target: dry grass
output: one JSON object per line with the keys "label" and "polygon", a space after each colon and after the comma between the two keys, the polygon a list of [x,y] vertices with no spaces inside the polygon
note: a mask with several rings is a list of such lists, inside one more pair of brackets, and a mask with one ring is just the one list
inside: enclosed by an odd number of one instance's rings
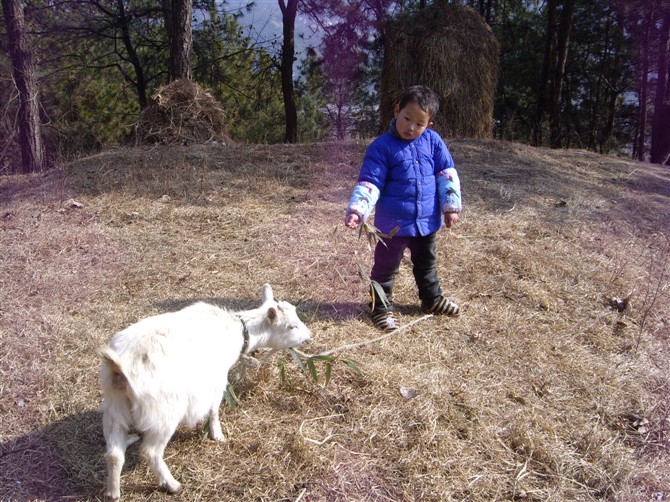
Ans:
{"label": "dry grass", "polygon": [[[289,361],[290,381],[282,383],[274,358],[234,385],[242,406],[222,412],[226,443],[208,442],[200,430],[179,429],[167,449],[166,459],[185,491],[176,497],[163,494],[132,446],[122,480],[124,500],[664,500],[670,499],[668,423],[669,399],[668,285],[669,175],[661,168],[579,151],[557,152],[498,142],[455,142],[451,146],[463,180],[466,211],[456,229],[439,237],[442,286],[465,307],[462,319],[428,318],[396,336],[339,354],[357,361],[361,375],[339,363],[327,388],[316,384]],[[63,173],[1,179],[0,346],[0,500],[95,500],[101,497],[105,473],[95,350],[116,331],[142,317],[204,299],[237,309],[257,304],[262,283],[271,282],[277,296],[294,302],[316,336],[306,352],[317,353],[379,336],[362,314],[366,288],[357,276],[355,260],[371,261],[364,242],[340,224],[365,146],[345,143],[293,146],[211,146],[138,148],[110,151],[72,163]],[[420,318],[412,276],[406,265],[398,277],[396,295],[403,324]],[[610,304],[611,297],[625,298],[632,292],[627,309],[619,315]]]}
{"label": "dry grass", "polygon": [[435,130],[447,138],[491,138],[493,129],[493,108],[499,64],[499,45],[490,28],[479,14],[473,9],[438,1],[431,4],[411,15],[394,22],[387,28],[385,37],[384,64],[381,81],[382,99],[380,104],[382,124],[387,124],[393,117],[393,107],[407,88],[416,84],[427,84],[439,94],[441,103],[439,112],[433,117]]}
{"label": "dry grass", "polygon": [[154,144],[177,145],[212,143],[230,144],[231,140],[227,132],[225,113],[220,104],[212,95],[192,80],[178,79],[160,88],[155,92],[149,105],[144,108],[139,119],[134,128],[134,135],[137,144],[150,145]]}

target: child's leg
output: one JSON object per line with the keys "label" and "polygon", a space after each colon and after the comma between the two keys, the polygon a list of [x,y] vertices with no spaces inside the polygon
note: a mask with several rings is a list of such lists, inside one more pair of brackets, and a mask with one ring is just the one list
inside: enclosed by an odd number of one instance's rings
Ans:
{"label": "child's leg", "polygon": [[413,272],[418,289],[423,311],[432,314],[443,314],[455,317],[459,315],[460,311],[460,307],[455,303],[443,297],[437,272],[437,263],[435,239],[436,234],[431,234],[427,236],[412,238],[408,246],[412,254]]}
{"label": "child's leg", "polygon": [[436,233],[433,234],[411,238],[408,244],[411,254],[411,258],[413,265],[413,273],[416,283],[421,301],[422,307],[427,308],[433,305],[442,293],[439,278],[437,272],[436,237]]}
{"label": "child's leg", "polygon": [[371,295],[373,299],[374,310],[391,310],[393,305],[392,300],[392,290],[394,281],[399,269],[408,238],[402,237],[394,237],[384,241],[386,245],[380,242],[375,246],[374,263],[371,272],[371,280],[379,283],[386,296],[388,304],[386,306],[374,289],[371,289]]}

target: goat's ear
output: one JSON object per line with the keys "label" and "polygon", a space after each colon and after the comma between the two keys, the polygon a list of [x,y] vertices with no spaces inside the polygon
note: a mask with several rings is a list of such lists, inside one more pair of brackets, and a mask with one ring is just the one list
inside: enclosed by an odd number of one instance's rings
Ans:
{"label": "goat's ear", "polygon": [[270,307],[267,312],[267,316],[269,320],[273,323],[275,322],[278,316],[278,313],[276,308],[274,307]]}
{"label": "goat's ear", "polygon": [[266,283],[266,284],[263,285],[262,294],[262,302],[264,303],[269,301],[273,301],[273,293],[272,289],[270,285]]}

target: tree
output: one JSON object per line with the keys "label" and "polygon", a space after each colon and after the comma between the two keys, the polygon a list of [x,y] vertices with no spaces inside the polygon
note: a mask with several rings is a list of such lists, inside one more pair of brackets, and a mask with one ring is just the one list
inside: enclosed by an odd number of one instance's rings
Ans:
{"label": "tree", "polygon": [[635,126],[635,137],[633,143],[633,158],[645,160],[650,136],[655,161],[663,162],[670,140],[668,131],[670,118],[667,111],[668,91],[668,36],[669,22],[667,18],[670,7],[667,0],[610,0],[624,20],[630,44],[635,51],[635,61],[637,73],[637,89],[630,89],[630,93],[637,92],[638,99]]}
{"label": "tree", "polygon": [[327,109],[326,94],[325,90],[328,80],[323,72],[323,59],[318,56],[314,48],[309,48],[305,59],[299,67],[301,78],[296,81],[296,91],[299,114],[299,136],[302,141],[319,141],[326,137],[328,129],[328,120],[323,111]]}
{"label": "tree", "polygon": [[170,51],[168,70],[168,80],[171,82],[180,78],[191,80],[192,78],[191,55],[193,42],[192,33],[192,0],[163,0],[163,6],[166,30],[168,36]]}
{"label": "tree", "polygon": [[297,114],[294,94],[293,73],[293,65],[295,58],[295,21],[297,13],[298,0],[277,0],[282,13],[283,33],[282,49],[280,70],[281,72],[282,92],[284,100],[286,127],[284,142],[288,143],[297,143]]}
{"label": "tree", "polygon": [[670,157],[670,77],[669,73],[670,69],[670,6],[666,6],[661,27],[659,48],[657,58],[657,81],[651,139],[650,161],[654,163],[668,164]]}
{"label": "tree", "polygon": [[56,62],[59,68],[75,69],[80,73],[99,72],[111,67],[118,71],[125,82],[133,86],[140,109],[148,105],[148,89],[152,82],[164,78],[167,64],[164,55],[166,51],[166,34],[161,23],[162,10],[154,2],[121,0],[88,0],[84,2],[76,0],[64,0],[43,11],[42,23],[44,35],[43,53],[51,56],[44,63]]}
{"label": "tree", "polygon": [[602,153],[618,150],[619,146],[631,140],[631,135],[623,121],[625,91],[635,84],[635,74],[632,56],[627,40],[622,16],[604,0],[596,0],[586,7],[582,4],[578,9],[572,31],[570,53],[566,67],[563,97],[563,127],[565,135],[563,146],[569,148],[575,144]]}
{"label": "tree", "polygon": [[26,173],[42,171],[45,167],[45,156],[41,133],[41,127],[39,115],[39,101],[38,90],[33,63],[26,30],[22,0],[2,0],[2,7],[7,29],[8,48],[13,68],[13,78],[19,94],[19,112],[18,117],[19,137],[22,159],[22,172]]}
{"label": "tree", "polygon": [[130,16],[126,13],[126,9],[123,0],[117,0],[117,8],[118,24],[122,40],[127,53],[128,61],[132,64],[135,74],[134,84],[137,91],[140,108],[146,107],[148,103],[147,98],[147,81],[142,64],[132,40],[131,31],[131,23],[132,15]]}
{"label": "tree", "polygon": [[[379,132],[379,127],[385,128],[386,124],[380,125],[378,114],[380,98],[380,81],[386,24],[394,12],[403,10],[402,2],[391,0],[352,0],[345,2],[338,0],[301,0],[301,9],[320,29],[322,33],[321,53],[321,69],[325,78],[326,112],[338,138],[343,139],[354,125],[362,126],[367,130],[363,133]],[[368,110],[373,116],[366,118],[361,115]]]}
{"label": "tree", "polygon": [[245,34],[245,30],[237,18],[240,14],[231,14],[216,0],[207,0],[194,5],[206,12],[202,21],[194,25],[193,36],[193,78],[211,92],[221,104],[226,113],[227,130],[235,137],[251,143],[277,143],[285,140],[285,114],[281,88],[280,68],[265,46],[272,46],[272,41],[254,39]]}
{"label": "tree", "polygon": [[561,120],[561,109],[563,84],[568,53],[569,43],[576,4],[576,0],[548,0],[547,5],[544,59],[538,94],[534,141],[538,145],[542,143],[542,130],[544,115],[549,115],[550,133],[550,147],[555,148],[560,148],[562,143]]}

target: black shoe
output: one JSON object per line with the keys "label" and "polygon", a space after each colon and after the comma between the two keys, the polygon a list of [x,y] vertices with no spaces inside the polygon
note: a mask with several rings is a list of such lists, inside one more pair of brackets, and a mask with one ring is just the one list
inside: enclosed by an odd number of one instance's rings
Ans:
{"label": "black shoe", "polygon": [[423,307],[423,312],[436,315],[446,315],[452,317],[458,317],[460,314],[460,307],[455,303],[447,299],[442,296],[441,295],[431,307]]}
{"label": "black shoe", "polygon": [[399,328],[397,321],[394,316],[392,311],[386,311],[376,310],[371,312],[371,318],[375,327],[381,330],[386,332],[390,332],[394,331]]}

